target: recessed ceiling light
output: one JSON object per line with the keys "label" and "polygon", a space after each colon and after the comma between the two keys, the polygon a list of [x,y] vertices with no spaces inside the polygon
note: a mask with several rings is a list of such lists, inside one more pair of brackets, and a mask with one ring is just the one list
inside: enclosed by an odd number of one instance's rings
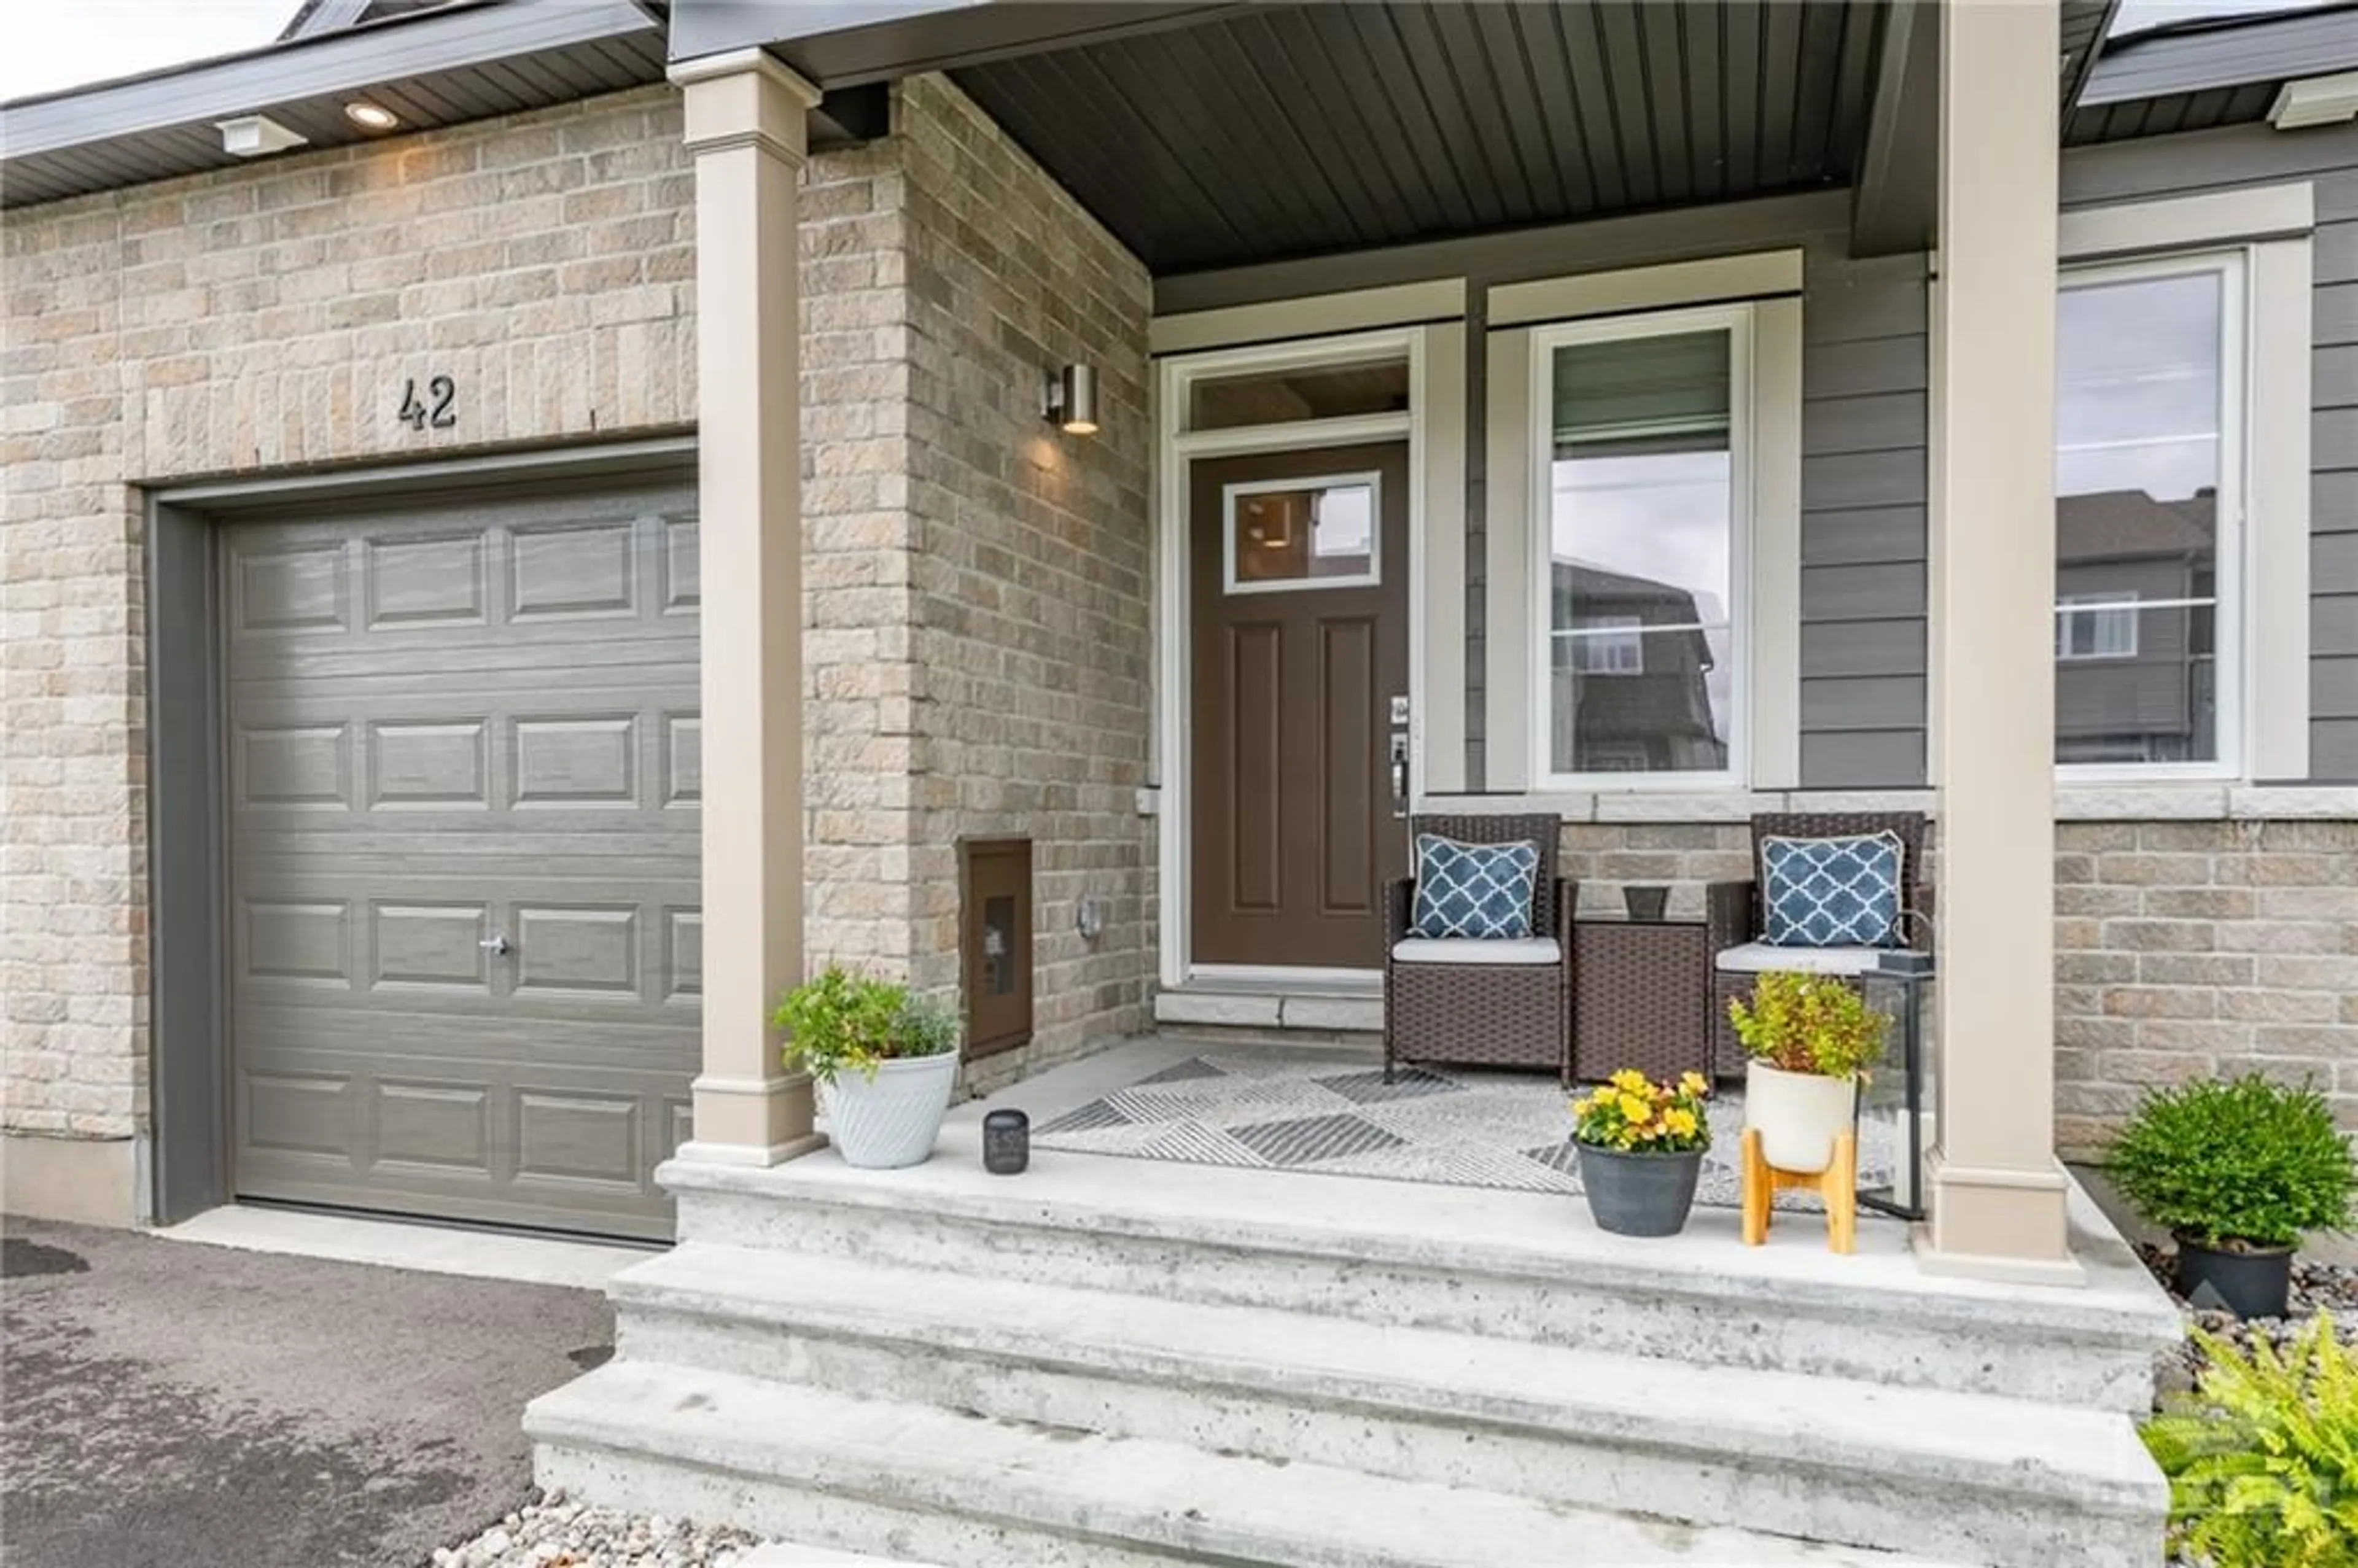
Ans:
{"label": "recessed ceiling light", "polygon": [[400,122],[395,114],[381,105],[362,99],[347,103],[343,109],[347,117],[356,124],[370,131],[386,131],[396,127]]}

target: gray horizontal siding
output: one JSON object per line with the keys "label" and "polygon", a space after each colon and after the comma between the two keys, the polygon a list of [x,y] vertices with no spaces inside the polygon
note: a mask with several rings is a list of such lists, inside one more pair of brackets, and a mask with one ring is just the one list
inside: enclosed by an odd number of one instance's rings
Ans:
{"label": "gray horizontal siding", "polygon": [[1837,254],[1812,257],[1805,300],[1802,440],[1801,783],[1807,788],[1909,786],[1924,783],[1926,514],[1927,299],[1923,259],[1913,255],[1858,263]]}
{"label": "gray horizontal siding", "polygon": [[2312,391],[2311,759],[2311,782],[2358,783],[2358,139],[2340,128],[2282,135],[2262,126],[2241,127],[2067,151],[2061,167],[2065,208],[2199,193],[2297,178],[2312,181],[2319,225],[2313,244]]}
{"label": "gray horizontal siding", "polygon": [[[1854,261],[1847,254],[1848,197],[1836,192],[1340,256],[1326,264],[1293,263],[1157,280],[1158,310],[1202,310],[1336,287],[1368,287],[1438,276],[1466,276],[1470,302],[1468,431],[1483,431],[1487,341],[1479,311],[1488,287],[1517,281],[1787,247],[1804,249],[1803,358],[1801,782],[1810,788],[1915,786],[1924,783],[1925,405],[1927,384],[1925,259],[1919,255]],[[1467,449],[1467,778],[1477,790],[1485,779],[1483,676],[1486,637],[1485,443],[1476,438]]]}

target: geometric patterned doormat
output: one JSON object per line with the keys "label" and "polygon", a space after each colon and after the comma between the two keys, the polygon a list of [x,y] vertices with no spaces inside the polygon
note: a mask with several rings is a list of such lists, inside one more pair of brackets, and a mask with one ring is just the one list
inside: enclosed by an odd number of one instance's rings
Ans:
{"label": "geometric patterned doormat", "polygon": [[[1033,1130],[1033,1141],[1045,1149],[1172,1162],[1563,1194],[1581,1192],[1569,1100],[1552,1075],[1401,1066],[1387,1086],[1379,1064],[1363,1066],[1329,1055],[1308,1058],[1260,1050],[1209,1050],[1046,1121]],[[1719,1206],[1740,1207],[1739,1144],[1743,1118],[1740,1094],[1726,1089],[1709,1101],[1714,1144],[1705,1156],[1696,1201]],[[1862,1128],[1862,1184],[1882,1180],[1889,1161],[1869,1128]],[[1779,1208],[1815,1208],[1815,1195],[1798,1191],[1779,1194]]]}

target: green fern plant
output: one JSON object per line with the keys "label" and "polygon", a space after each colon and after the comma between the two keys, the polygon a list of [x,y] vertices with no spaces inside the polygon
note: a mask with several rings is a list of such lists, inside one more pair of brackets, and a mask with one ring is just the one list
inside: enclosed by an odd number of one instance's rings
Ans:
{"label": "green fern plant", "polygon": [[2145,1443],[2171,1485],[2171,1543],[2181,1552],[2213,1568],[2352,1568],[2358,1563],[2358,1364],[2337,1339],[2330,1315],[2320,1314],[2282,1350],[2261,1337],[2247,1356],[2232,1344],[2196,1328],[2191,1337],[2207,1362],[2192,1394],[2178,1396],[2141,1429]]}

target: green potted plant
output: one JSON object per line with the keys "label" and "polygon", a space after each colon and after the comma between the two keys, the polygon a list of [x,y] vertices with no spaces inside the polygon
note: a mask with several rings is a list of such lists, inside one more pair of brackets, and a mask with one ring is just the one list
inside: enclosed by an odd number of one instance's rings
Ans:
{"label": "green potted plant", "polygon": [[1674,1235],[1683,1227],[1694,1198],[1704,1152],[1710,1147],[1711,1136],[1704,1103],[1709,1086],[1700,1074],[1689,1072],[1676,1084],[1656,1083],[1636,1070],[1622,1070],[1574,1105],[1582,1186],[1592,1215],[1601,1230],[1642,1238]]}
{"label": "green potted plant", "polygon": [[1777,970],[1760,975],[1748,1005],[1741,997],[1731,1000],[1729,1013],[1748,1058],[1745,1108],[1747,1126],[1760,1130],[1763,1158],[1775,1169],[1803,1173],[1822,1173],[1833,1162],[1836,1138],[1854,1123],[1858,1082],[1866,1068],[1878,1057],[1887,1018],[1868,1007],[1858,991],[1837,977]]}
{"label": "green potted plant", "polygon": [[2149,1222],[2170,1232],[2176,1242],[2175,1289],[2198,1307],[2224,1307],[2244,1317],[2280,1317],[2287,1310],[2291,1257],[2304,1235],[2348,1227],[2357,1182],[2348,1144],[2323,1097],[2310,1087],[2289,1087],[2254,1073],[2229,1080],[2201,1080],[2150,1092],[2104,1151],[2104,1163],[2124,1198]]}
{"label": "green potted plant", "polygon": [[960,1028],[957,1014],[946,1004],[913,994],[906,985],[830,966],[786,993],[772,1019],[784,1037],[784,1058],[788,1067],[808,1072],[822,1088],[831,1139],[848,1164],[861,1168],[892,1169],[920,1163],[932,1152],[955,1084]]}

